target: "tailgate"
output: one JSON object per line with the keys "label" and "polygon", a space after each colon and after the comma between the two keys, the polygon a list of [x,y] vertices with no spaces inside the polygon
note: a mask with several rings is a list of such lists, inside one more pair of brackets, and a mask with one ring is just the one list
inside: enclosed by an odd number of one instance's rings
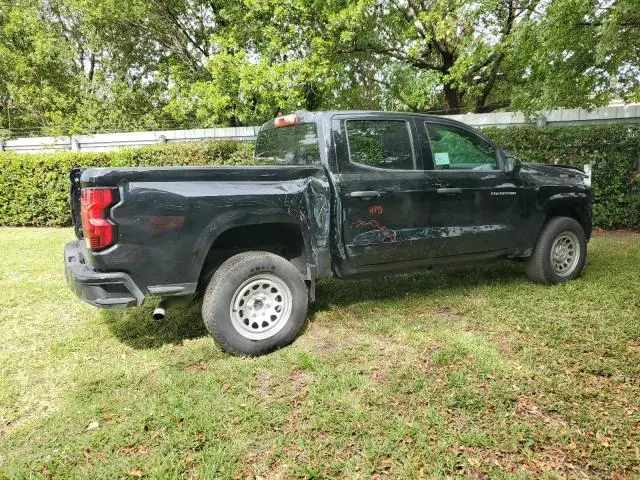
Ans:
{"label": "tailgate", "polygon": [[72,169],[69,175],[71,185],[70,190],[70,202],[72,217],[72,224],[73,224],[76,236],[79,240],[83,238],[82,231],[82,224],[80,214],[81,203],[80,188],[80,178],[82,171],[80,168]]}

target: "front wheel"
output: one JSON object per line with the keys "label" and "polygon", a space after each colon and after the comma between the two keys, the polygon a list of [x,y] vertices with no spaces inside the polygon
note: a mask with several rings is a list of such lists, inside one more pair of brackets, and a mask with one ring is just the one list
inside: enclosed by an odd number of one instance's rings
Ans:
{"label": "front wheel", "polygon": [[205,293],[202,308],[202,316],[207,329],[227,352],[255,356],[267,353],[291,343],[295,338],[304,324],[308,305],[308,293],[304,279],[298,270],[288,260],[271,253],[254,251],[238,254],[225,261],[215,273],[209,283]]}
{"label": "front wheel", "polygon": [[586,238],[583,228],[576,220],[566,217],[553,217],[545,224],[540,234],[532,255],[525,261],[526,273],[531,280],[539,283],[552,284],[564,282],[577,278],[581,273],[585,263],[586,255]]}

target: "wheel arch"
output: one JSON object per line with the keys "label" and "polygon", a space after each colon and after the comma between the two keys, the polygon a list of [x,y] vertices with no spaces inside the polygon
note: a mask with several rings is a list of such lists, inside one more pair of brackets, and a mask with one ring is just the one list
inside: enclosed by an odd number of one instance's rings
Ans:
{"label": "wheel arch", "polygon": [[290,261],[300,272],[306,280],[312,281],[314,274],[312,267],[315,263],[313,257],[313,251],[310,232],[307,226],[291,216],[284,214],[278,215],[253,215],[224,221],[224,229],[216,229],[207,242],[206,252],[202,257],[198,284],[201,288],[213,274],[220,264],[235,254],[253,250],[267,251],[283,257]]}
{"label": "wheel arch", "polygon": [[592,232],[592,219],[590,205],[581,197],[558,197],[550,199],[547,203],[545,210],[544,226],[551,218],[558,217],[567,217],[576,220],[582,227],[585,233],[586,240],[589,240]]}

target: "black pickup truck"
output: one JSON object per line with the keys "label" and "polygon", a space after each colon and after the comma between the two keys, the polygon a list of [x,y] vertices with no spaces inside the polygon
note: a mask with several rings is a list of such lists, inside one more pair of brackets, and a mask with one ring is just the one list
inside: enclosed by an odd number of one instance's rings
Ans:
{"label": "black pickup truck", "polygon": [[592,194],[581,171],[568,167],[521,163],[478,132],[460,123],[440,117],[407,113],[357,112],[302,112],[273,119],[262,126],[256,142],[254,167],[89,168],[71,171],[71,202],[77,240],[65,245],[64,258],[67,281],[78,296],[96,307],[113,308],[140,306],[148,295],[163,298],[153,315],[162,319],[167,305],[191,300],[203,292],[202,315],[207,328],[228,352],[258,356],[292,342],[304,324],[308,302],[314,300],[316,279],[327,277],[346,279],[508,258],[523,259],[526,273],[533,281],[552,284],[577,278],[583,269],[591,227]]}

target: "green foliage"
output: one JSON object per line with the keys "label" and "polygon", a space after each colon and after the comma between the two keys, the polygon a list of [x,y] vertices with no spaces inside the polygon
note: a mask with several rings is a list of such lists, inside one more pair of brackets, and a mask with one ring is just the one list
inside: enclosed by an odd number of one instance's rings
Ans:
{"label": "green foliage", "polygon": [[[244,165],[253,163],[253,143],[215,141],[157,145],[106,153],[17,154],[9,152],[0,154],[0,169],[3,173],[0,189],[0,225],[19,226],[55,226],[68,225],[70,221],[68,198],[68,173],[74,167],[127,166],[234,165]],[[519,127],[483,130],[499,144],[524,161],[530,162],[567,164],[582,168],[584,164],[593,164],[594,224],[604,228],[640,228],[640,177],[634,169],[640,155],[640,126],[603,125],[593,126],[549,128]],[[380,148],[378,144],[366,146],[363,150]]]}
{"label": "green foliage", "polygon": [[517,54],[511,41],[517,18],[534,7],[535,1],[529,0],[516,4],[493,0],[481,0],[472,4],[459,0],[435,0],[427,2],[398,2],[394,0],[356,0],[349,2],[336,13],[329,15],[332,34],[324,37],[326,43],[336,44],[334,50],[354,54],[360,51],[370,56],[362,58],[377,64],[386,87],[407,108],[415,111],[442,106],[453,114],[466,107],[484,108],[499,75],[504,76],[502,65],[506,57]]}
{"label": "green foliage", "polygon": [[177,144],[156,145],[134,149],[129,149],[106,153],[85,153],[17,154],[9,152],[0,154],[0,169],[2,173],[0,184],[0,225],[17,226],[61,226],[70,224],[69,193],[68,173],[72,168],[81,167],[165,166],[176,165],[240,165],[252,163],[252,144],[226,141],[215,142],[188,142]]}
{"label": "green foliage", "polygon": [[536,128],[532,126],[501,129],[495,128],[483,130],[496,142],[524,161],[530,162],[567,164],[581,168],[586,164],[591,164],[593,168],[592,185],[595,197],[594,214],[594,225],[606,228],[623,227],[640,229],[640,179],[634,171],[634,166],[640,157],[640,126],[635,126],[617,125]]}
{"label": "green foliage", "polygon": [[509,84],[509,93],[512,109],[534,111],[551,107],[576,107],[605,105],[614,98],[630,99],[637,98],[640,82],[640,50],[638,46],[638,20],[640,16],[640,3],[635,0],[624,0],[612,2],[605,6],[600,2],[577,0],[555,0],[547,5],[541,13],[528,16],[521,21],[513,39],[513,46],[518,55],[505,59],[505,72],[510,75]]}
{"label": "green foliage", "polygon": [[398,1],[394,0],[99,0],[0,0],[0,129],[10,129],[14,137],[38,133],[54,135],[155,128],[252,125],[295,110],[352,109],[487,111],[508,106],[528,112],[546,108],[603,105],[613,98],[640,99],[639,1],[619,0],[608,5],[590,0],[519,1],[479,0],[471,3],[461,0]]}

